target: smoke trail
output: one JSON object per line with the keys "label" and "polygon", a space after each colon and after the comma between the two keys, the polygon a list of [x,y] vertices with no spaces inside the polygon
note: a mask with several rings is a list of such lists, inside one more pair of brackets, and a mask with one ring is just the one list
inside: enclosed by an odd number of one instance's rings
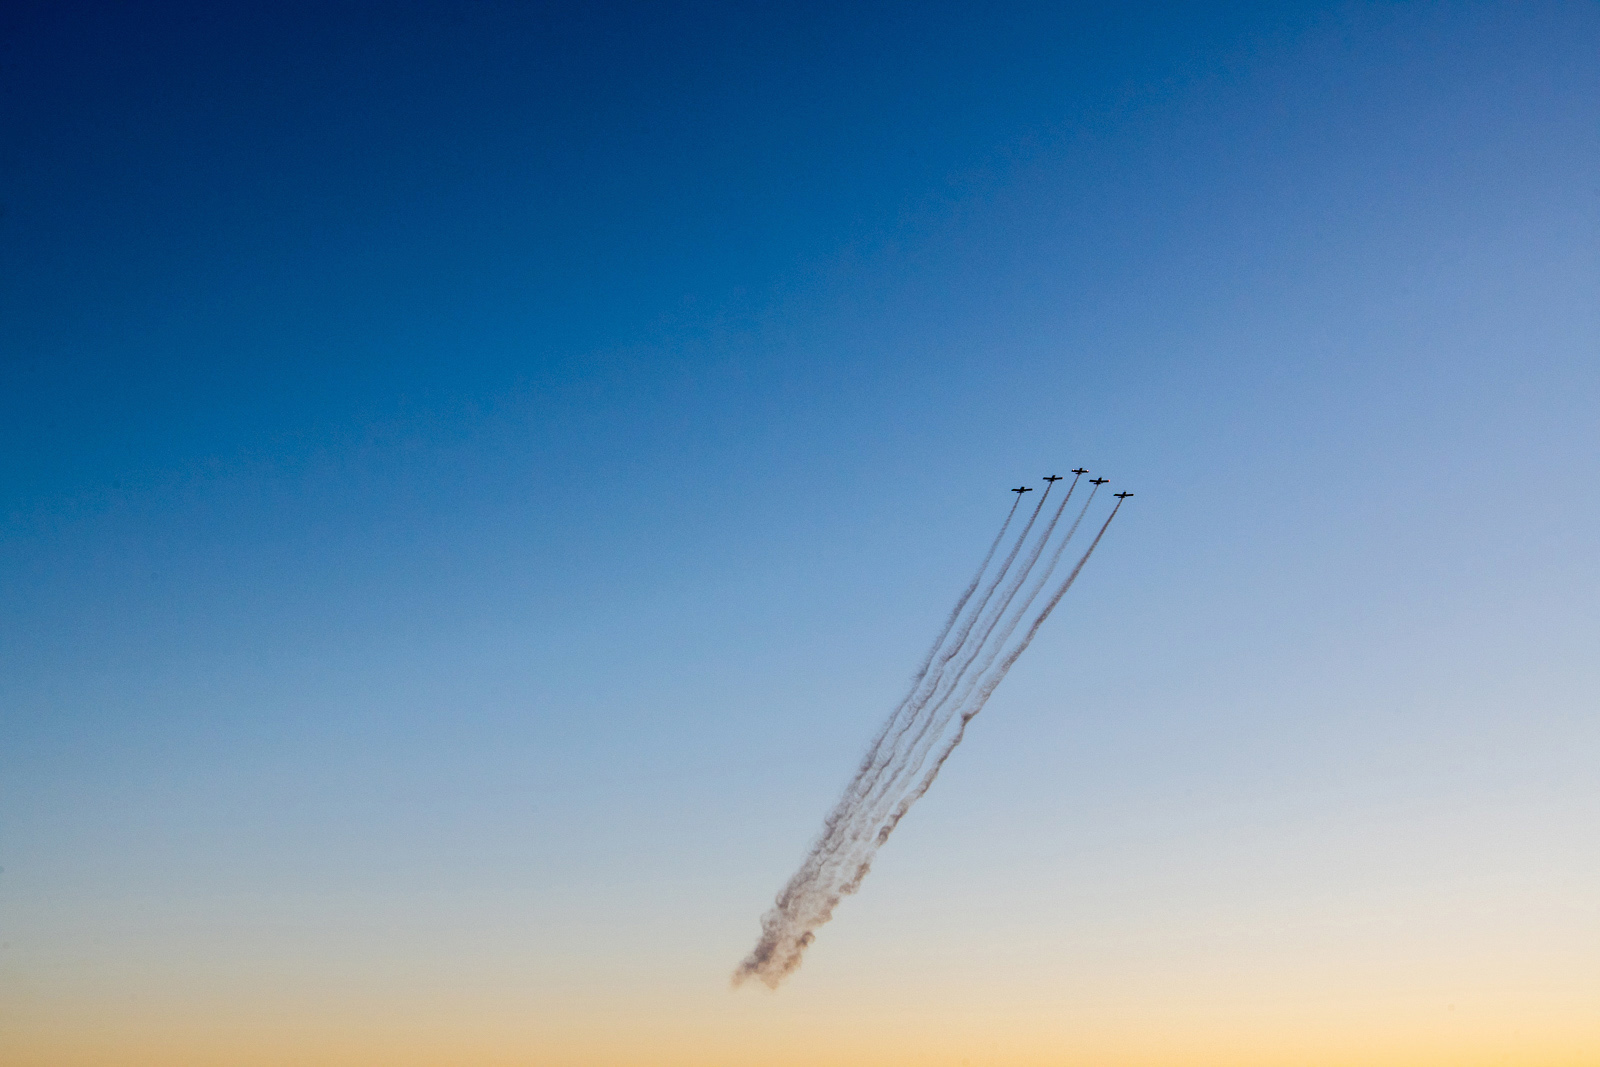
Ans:
{"label": "smoke trail", "polygon": [[875,760],[882,744],[901,713],[913,700],[935,657],[964,611],[966,605],[978,587],[1021,502],[1021,494],[1017,494],[1000,528],[968,585],[962,593],[921,665],[914,675],[907,693],[875,737],[862,761],[861,772],[865,774]]}
{"label": "smoke trail", "polygon": [[996,672],[984,685],[978,695],[962,713],[960,725],[916,790],[901,803],[892,819],[880,830],[877,840],[878,847],[884,843],[913,804],[929,790],[948,758],[962,742],[968,724],[980,713],[995,689],[1029,645],[1043,624],[1075,581],[1122,505],[1120,499],[1075,567],[1042,610],[1019,644],[1009,653]]}
{"label": "smoke trail", "polygon": [[815,883],[838,882],[842,893],[853,892],[870,868],[877,832],[943,732],[951,718],[989,668],[1045,583],[1094,499],[1093,491],[1045,569],[1022,601],[1010,613],[979,670],[962,681],[1046,547],[1071,498],[1078,480],[1076,476],[1039,540],[1003,598],[971,644],[968,657],[941,696],[919,716],[917,728],[907,743],[896,745],[885,761],[884,779],[849,805],[848,817],[836,823],[832,815],[826,824],[827,836],[804,869]]}
{"label": "smoke trail", "polygon": [[823,830],[775,903],[775,907],[762,919],[764,935],[735,978],[735,982],[764,967],[780,966],[785,974],[798,965],[800,954],[809,942],[811,930],[831,918],[832,903],[819,910],[819,905],[831,895],[820,887],[825,884],[832,859],[857,836],[847,832],[864,792],[870,789],[883,769],[893,763],[899,732],[891,742],[889,752],[880,760],[883,743],[903,713],[906,725],[913,721],[942,675],[944,665],[959,652],[978,616],[1014,561],[1045,502],[1045,491],[1014,545],[943,658],[938,661],[930,688],[923,685],[930,666],[975,590],[1022,501],[1019,493],[979,570],[961,597],[908,693],[882,727],[860,769],[824,821]]}
{"label": "smoke trail", "polygon": [[[953,701],[945,700],[930,712],[919,737],[896,767],[895,781],[907,781],[921,769],[928,754],[958,710],[962,709],[974,689],[985,683],[985,678],[1017,626],[1050,577],[1093,502],[1100,486],[1095,486],[1064,538],[1057,546],[1048,563],[1025,598],[1012,613],[992,644],[982,664]],[[867,815],[874,827],[881,819],[889,789],[880,791],[878,802]],[[1003,677],[1008,666],[1002,668],[998,677]],[[1061,511],[1070,497],[1070,489],[1068,497],[1063,499]],[[974,657],[981,650],[980,646],[974,650]],[[946,698],[955,694],[953,687]]]}
{"label": "smoke trail", "polygon": [[[875,760],[873,765],[855,779],[848,788],[840,807],[852,802],[852,797],[871,790],[884,770],[892,765],[901,740],[918,718],[923,708],[938,690],[945,668],[965,647],[972,629],[1019,554],[1053,487],[1051,482],[1044,491],[1012,548],[943,656],[939,658],[930,680],[925,680],[920,690],[906,707],[904,716],[897,709],[896,716],[901,718],[898,730],[894,731],[888,757]],[[892,719],[883,732],[887,734],[893,723]]]}
{"label": "smoke trail", "polygon": [[[1030,554],[991,613],[984,612],[1024,547],[1048,496],[1048,487],[1001,566],[957,630],[956,623],[975,592],[1021,500],[1014,504],[972,583],[966,589],[914,680],[912,689],[879,732],[855,777],[824,823],[824,831],[761,921],[762,932],[755,947],[733,974],[734,985],[755,977],[773,989],[798,966],[817,929],[829,920],[842,897],[856,891],[870,869],[876,852],[916,800],[925,794],[967,728],[1070,587],[1104,535],[1121,502],[1115,507],[1083,556],[1016,646],[990,675],[989,670],[1024,613],[1040,592],[1094,499],[1093,493],[1022,603],[1008,617],[1008,608],[1039,560],[1071,495],[1071,487]],[[928,773],[894,805],[893,796],[903,790],[899,784],[915,774],[957,710],[962,720],[954,736],[945,743]],[[960,683],[1004,617],[1006,621],[983,665],[964,687]],[[945,666],[966,652],[964,660],[948,685],[941,684]],[[909,748],[901,743],[915,725],[916,730]],[[928,712],[928,702],[938,693],[940,701]],[[883,814],[892,803],[895,809],[885,822]],[[875,789],[879,778],[887,773],[881,789]],[[934,718],[940,724],[929,733]]]}
{"label": "smoke trail", "polygon": [[955,625],[969,600],[976,590],[988,566],[1002,541],[1012,519],[1021,502],[1021,494],[1017,494],[1000,529],[989,547],[972,579],[961,595],[938,636],[928,652],[913,681],[912,691],[925,675],[934,657]]}
{"label": "smoke trail", "polygon": [[[831,864],[841,868],[857,867],[857,873],[849,881],[843,891],[852,893],[870,866],[871,856],[882,843],[883,826],[895,804],[896,794],[903,796],[907,783],[916,775],[956,712],[965,705],[973,689],[980,685],[1029,607],[1046,584],[1091,506],[1098,490],[1098,484],[1092,491],[1062,541],[1058,543],[1045,569],[1037,578],[1023,600],[1010,614],[980,667],[957,692],[953,687],[924,720],[917,739],[908,749],[897,753],[891,785],[882,789],[867,803],[862,803],[853,817],[847,841],[837,849]],[[1076,479],[1058,509],[1057,521],[1070,498]],[[1049,542],[1048,530],[1040,547]]]}
{"label": "smoke trail", "polygon": [[[1080,476],[1076,477],[1035,545],[1000,598],[973,636],[971,622],[965,629],[966,640],[952,647],[943,664],[965,650],[967,655],[947,684],[942,683],[942,670],[897,731],[888,753],[864,780],[859,775],[839,807],[848,809],[848,825],[830,818],[825,823],[826,835],[815,851],[815,866],[828,873],[860,862],[860,846],[903,781],[910,757],[932,745],[938,735],[929,736],[929,727],[954,693],[967,691],[960,684],[1039,559],[1061,517]],[[974,621],[1005,578],[1007,568],[1003,566],[974,612]],[[1023,531],[1006,565],[1015,560],[1032,527],[1032,521]],[[1034,519],[1041,512],[1053,483],[1049,483],[1035,510]],[[948,713],[938,720],[948,722]]]}
{"label": "smoke trail", "polygon": [[[898,759],[893,761],[893,771],[872,791],[875,796],[868,796],[869,812],[875,811],[905,777],[909,759],[933,743],[950,714],[940,715],[940,711],[948,705],[951,697],[959,691],[964,695],[981,678],[981,672],[993,659],[993,654],[963,690],[961,682],[986,645],[998,624],[1041,556],[1070,499],[1078,479],[1076,477],[1026,560],[981,628],[966,657],[938,699],[925,707],[926,714],[919,714],[917,730],[911,736],[903,753],[897,748]],[[1018,609],[1018,617],[1037,594],[1036,589]],[[1000,644],[1009,636],[1014,623],[1006,628]],[[921,758],[915,758],[915,765],[920,766]]]}
{"label": "smoke trail", "polygon": [[[856,794],[871,787],[885,767],[893,763],[895,748],[900,738],[916,719],[922,708],[939,686],[945,667],[965,646],[971,630],[1018,555],[1049,494],[1048,485],[1009,553],[958,631],[945,654],[934,665],[933,660],[978,584],[1020,503],[1021,493],[1017,496],[997,537],[978,572],[963,594],[939,638],[933,646],[911,689],[881,729],[859,771],[835,809],[840,810],[851,805]],[[883,759],[878,759],[885,739],[898,721],[899,726]],[[927,677],[932,663],[932,678]]]}

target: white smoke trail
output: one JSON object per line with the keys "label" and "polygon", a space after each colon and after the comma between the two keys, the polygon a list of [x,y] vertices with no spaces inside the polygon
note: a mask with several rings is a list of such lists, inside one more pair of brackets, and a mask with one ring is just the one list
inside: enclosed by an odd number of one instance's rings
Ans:
{"label": "white smoke trail", "polygon": [[[1077,481],[1076,477],[1024,564],[979,630],[975,641],[969,641],[966,658],[937,701],[929,705],[920,717],[918,729],[901,748],[901,758],[896,762],[894,771],[869,801],[875,809],[905,777],[909,760],[921,764],[915,753],[932,745],[950,717],[949,711],[940,714],[947,706],[951,712],[978,681],[1016,625],[1014,620],[1006,626],[988,658],[964,688],[961,681],[990,642],[990,638],[1045,549],[1070,499]],[[1042,580],[1015,610],[1015,619],[1019,619],[1042,586]],[[951,698],[959,692],[961,696],[952,705]]]}
{"label": "white smoke trail", "polygon": [[912,805],[929,790],[948,758],[963,740],[967,726],[981,711],[996,688],[1030,644],[1045,621],[1074,583],[1116,515],[1122,503],[1119,499],[1092,542],[1072,571],[1042,610],[1018,645],[1010,652],[962,714],[960,724],[955,734],[941,751],[936,761],[913,792],[903,800],[892,818],[879,832],[877,843],[880,847],[885,842]]}
{"label": "white smoke trail", "polygon": [[[732,977],[735,985],[754,977],[773,988],[797,968],[818,927],[827,922],[843,896],[855,892],[870,869],[874,855],[916,800],[925,793],[974,718],[1073,582],[1109,526],[1110,516],[1065,583],[1057,590],[1017,647],[1007,654],[995,671],[990,669],[1025,612],[1042,589],[1093,500],[1093,493],[1024,599],[1012,612],[1007,610],[1042,555],[1071,495],[1071,486],[1035,546],[992,611],[984,612],[1021,552],[1049,494],[1046,489],[1008,555],[960,626],[956,625],[978,587],[1017,508],[1015,503],[973,580],[964,591],[904,698],[878,733],[844,795],[825,819],[823,832],[762,920],[762,936]],[[913,786],[909,785],[958,709],[962,718],[956,733],[942,745],[932,768]],[[963,678],[997,631],[999,635],[978,671],[962,685]],[[945,666],[960,657],[961,665],[947,682],[944,678]]]}
{"label": "white smoke trail", "polygon": [[[897,782],[909,782],[923,766],[929,753],[947,728],[957,711],[965,707],[971,693],[985,684],[995,660],[1000,656],[1016,627],[1047,582],[1092,504],[1099,487],[1095,486],[1064,538],[1059,542],[1048,563],[1034,583],[1027,596],[1010,615],[992,642],[986,642],[987,654],[978,670],[969,679],[954,698],[928,713],[919,742],[909,747],[897,766],[895,774]],[[883,791],[878,801],[863,817],[872,823],[872,828],[865,830],[875,838],[878,833],[877,828],[892,803],[889,791]],[[863,830],[858,826],[858,836]]]}
{"label": "white smoke trail", "polygon": [[[1003,581],[1024,545],[1048,497],[1052,484],[1047,486],[1009,553],[949,645],[944,655],[939,657],[930,677],[926,677],[912,699],[896,715],[900,721],[898,729],[894,730],[887,755],[881,751],[881,742],[873,746],[880,751],[871,768],[852,781],[836,810],[854,806],[856,796],[871,791],[884,771],[895,764],[899,747],[905,735],[919,719],[922,710],[940,689],[946,667],[967,645],[972,630],[995,592]],[[882,732],[888,732],[892,722]]]}
{"label": "white smoke trail", "polygon": [[[1043,495],[1013,546],[941,658],[938,654],[984,573],[1022,500],[1019,494],[969,588],[962,595],[906,697],[882,727],[861,767],[824,821],[823,830],[775,902],[774,908],[763,918],[763,937],[736,976],[736,983],[751,973],[779,968],[786,974],[797,965],[813,929],[828,920],[837,897],[836,860],[860,835],[851,832],[862,794],[870,790],[884,769],[896,764],[899,738],[937,687],[946,664],[959,653],[978,617],[1015,560],[1045,502]],[[903,718],[902,728],[889,737],[897,722]]]}
{"label": "white smoke trail", "polygon": [[924,660],[914,675],[907,693],[880,729],[863,759],[860,771],[865,774],[874,763],[884,741],[904,710],[912,704],[936,656],[960,618],[968,602],[976,591],[1021,502],[1021,495],[1017,494],[1001,526],[973,577],[959,598],[938,636],[931,646]]}
{"label": "white smoke trail", "polygon": [[[815,871],[819,884],[838,879],[844,870],[844,880],[857,884],[866,871],[860,868],[863,848],[867,848],[877,825],[906,787],[908,766],[914,756],[932,746],[951,713],[945,712],[938,727],[930,733],[930,725],[955,694],[965,695],[979,679],[974,674],[962,688],[963,680],[1040,557],[1064,511],[1078,480],[1077,476],[1032,549],[1002,595],[975,631],[969,625],[965,643],[951,650],[967,654],[952,678],[928,688],[923,700],[904,721],[871,777],[847,791],[846,802],[835,808],[842,817],[825,821],[825,835],[802,869]],[[1003,567],[975,612],[975,618],[1007,575]],[[1010,559],[1014,559],[1029,535],[1026,526]],[[922,757],[917,756],[911,774],[921,765]],[[1043,509],[1046,497],[1042,497],[1035,513]],[[1026,603],[1017,609],[1018,618],[1026,608]]]}

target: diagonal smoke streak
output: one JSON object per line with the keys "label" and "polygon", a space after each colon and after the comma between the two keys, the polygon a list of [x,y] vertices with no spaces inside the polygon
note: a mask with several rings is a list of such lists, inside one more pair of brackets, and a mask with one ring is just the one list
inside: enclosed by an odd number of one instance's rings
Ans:
{"label": "diagonal smoke streak", "polygon": [[[950,713],[943,714],[939,727],[930,735],[929,727],[957,691],[964,695],[979,678],[974,675],[963,689],[962,681],[1041,556],[1060,519],[1078,480],[1077,476],[1032,549],[997,603],[973,635],[970,628],[967,642],[953,651],[967,650],[967,655],[949,682],[930,688],[928,697],[903,724],[888,755],[881,762],[873,777],[859,789],[840,819],[826,821],[827,837],[815,854],[815,866],[829,877],[839,869],[859,866],[861,848],[904,787],[907,766],[916,756],[915,765],[920,766],[919,753],[932,746]],[[996,586],[1005,578],[1004,570],[993,580]],[[1026,603],[1017,611],[1018,617],[1026,608]],[[937,693],[937,700],[927,703]]]}
{"label": "diagonal smoke streak", "polygon": [[[1037,617],[1019,644],[1009,653],[995,672],[984,680],[976,698],[963,705],[960,725],[941,750],[933,766],[915,788],[904,794],[892,813],[885,816],[882,806],[868,816],[877,829],[870,842],[857,850],[847,868],[853,866],[854,872],[838,891],[840,897],[856,892],[870,867],[877,850],[884,845],[912,806],[929,790],[946,761],[963,740],[967,725],[983,708],[1011,667],[1031,643],[1034,636],[1074,582],[1106,531],[1120,506],[1119,501],[1075,567]],[[1086,502],[1083,510],[1053,554],[1049,566],[1037,584],[1040,589],[1066,548],[1093,499],[1097,487]],[[913,776],[922,765],[934,739],[941,735],[951,716],[947,714],[930,740],[905,773]],[[1009,636],[1009,632],[997,643],[996,654]],[[1015,615],[1018,619],[1025,607]]]}
{"label": "diagonal smoke streak", "polygon": [[[907,706],[890,741],[889,755],[881,755],[866,773],[857,775],[838,807],[853,806],[854,798],[865,792],[870,792],[885,769],[895,764],[894,756],[904,736],[917,721],[924,707],[939,689],[946,666],[961,653],[968,640],[974,625],[982,615],[990,599],[1003,581],[1024,545],[1048,497],[1051,485],[1047,486],[1009,553],[943,655],[939,657],[931,678],[925,679],[919,692]],[[834,824],[829,820],[824,824],[830,827]]]}
{"label": "diagonal smoke streak", "polygon": [[[1099,487],[1095,486],[1065,536],[1058,544],[1043,572],[1039,575],[1026,597],[1013,611],[993,642],[987,643],[988,653],[978,670],[967,681],[955,699],[932,711],[929,720],[924,723],[922,736],[904,755],[897,766],[895,773],[897,781],[909,781],[922,767],[928,754],[941,736],[956,712],[964,707],[973,690],[983,685],[990,669],[1005,647],[1016,627],[1047,582],[1092,504]],[[878,797],[878,803],[863,815],[873,825],[863,828],[858,825],[857,836],[872,832],[886,814],[887,804],[893,801],[886,791]]]}
{"label": "diagonal smoke streak", "polygon": [[[1087,513],[1098,490],[1095,486],[1062,541],[1058,543],[1046,567],[1033,584],[1024,600],[1012,612],[978,671],[969,678],[956,697],[935,720],[925,724],[925,735],[920,743],[899,755],[894,776],[900,782],[909,782],[923,766],[930,751],[944,733],[955,712],[966,705],[969,694],[981,684],[1012,633],[1050,577]],[[890,816],[891,808],[900,810],[896,800],[904,798],[910,786],[902,785],[896,790],[883,792],[870,804],[863,804],[852,820],[845,848],[831,861],[833,866],[853,873],[844,885],[843,892],[852,893],[870,868],[871,857],[887,838],[883,828],[891,817],[896,824],[900,816]],[[1070,489],[1059,510],[1063,510],[1071,495]]]}
{"label": "diagonal smoke streak", "polygon": [[[911,760],[919,767],[922,759],[917,754],[931,746],[950,717],[950,712],[960,705],[960,698],[952,705],[949,699],[959,691],[963,698],[979,680],[1016,625],[1015,621],[1009,622],[986,662],[962,689],[961,682],[988,643],[997,626],[1038,561],[1063,513],[1077,482],[1076,477],[1026,561],[981,628],[976,642],[971,643],[968,655],[937,701],[928,707],[916,732],[907,743],[890,776],[869,801],[868,815],[882,803],[907,775],[907,766]],[[1019,620],[1042,585],[1042,581],[1016,609],[1015,619]]]}
{"label": "diagonal smoke streak", "polygon": [[1076,580],[1119,510],[1122,502],[1118,500],[1096,536],[1073,569],[1041,611],[1019,644],[1008,654],[994,674],[962,712],[960,725],[916,789],[903,800],[892,817],[879,832],[876,843],[881,848],[913,804],[929,790],[951,754],[962,742],[967,726],[983,709],[989,698],[1017,660],[1028,647],[1043,624]]}
{"label": "diagonal smoke streak", "polygon": [[[1015,512],[1015,503],[973,582],[964,593],[913,683],[913,688],[879,732],[854,779],[824,823],[824,831],[761,921],[762,937],[733,975],[734,985],[755,977],[773,989],[798,966],[817,929],[829,920],[842,897],[859,889],[876,853],[916,800],[926,793],[974,718],[1076,579],[1121,505],[1115,506],[1088,549],[1016,646],[991,674],[990,668],[1022,617],[1042,589],[1095,497],[1092,493],[1063,540],[1056,546],[1047,566],[1015,611],[1006,610],[1038,562],[1071,495],[1071,487],[1031,553],[991,613],[984,612],[1024,547],[1049,493],[1047,488],[1011,550],[950,644],[945,644],[966,602],[971,599]],[[907,784],[919,769],[958,709],[961,725],[940,749],[932,768],[911,789]],[[979,670],[963,685],[959,684],[1004,617],[1005,622]],[[941,682],[945,666],[965,652],[966,657],[948,685]],[[913,726],[917,727],[911,746],[901,743]],[[873,793],[885,771],[891,776]],[[929,702],[937,693],[940,701],[929,710]]]}
{"label": "diagonal smoke streak", "polygon": [[912,703],[936,656],[960,618],[968,602],[976,591],[1004,536],[1021,502],[1021,495],[1017,494],[1001,526],[970,582],[961,595],[939,634],[921,665],[914,675],[907,693],[876,735],[862,761],[861,772],[866,773],[875,761],[885,739],[903,711]]}
{"label": "diagonal smoke streak", "polygon": [[999,547],[1021,501],[1020,493],[1014,500],[1002,525],[981,561],[980,565],[949,615],[938,637],[931,647],[913,680],[913,691],[926,674],[936,654],[962,614],[965,606],[977,589],[983,576]]}
{"label": "diagonal smoke streak", "polygon": [[[907,723],[913,721],[941,677],[945,664],[958,654],[977,618],[1016,558],[1049,493],[1043,494],[1016,542],[942,658],[938,659],[932,680],[923,685],[928,670],[925,665],[911,691],[881,729],[873,750],[824,821],[823,830],[763,921],[763,936],[739,973],[753,972],[775,956],[788,961],[783,966],[784,974],[798,965],[800,953],[809,941],[809,931],[831,917],[832,904],[818,912],[818,903],[832,895],[824,888],[832,879],[833,860],[859,836],[848,832],[859,807],[861,794],[870,788],[884,768],[893,763],[900,733],[896,733],[882,759],[883,741],[903,713]],[[1019,493],[994,543],[1000,544],[1022,498]],[[970,587],[950,616],[952,622],[962,616],[962,609],[970,597]],[[949,634],[949,624],[928,656],[931,664]],[[972,585],[981,580],[994,551],[993,545]],[[802,942],[789,935],[796,929],[807,931]]]}

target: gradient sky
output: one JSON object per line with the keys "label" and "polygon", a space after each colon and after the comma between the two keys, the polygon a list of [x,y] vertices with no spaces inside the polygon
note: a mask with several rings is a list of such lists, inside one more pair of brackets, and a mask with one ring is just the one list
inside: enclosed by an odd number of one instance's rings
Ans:
{"label": "gradient sky", "polygon": [[[0,1040],[18,1067],[837,1065],[1570,1065],[1600,1061],[1600,7],[1593,4],[574,5],[21,3],[0,14]],[[774,995],[727,979],[1005,512],[1007,487],[1081,464],[1136,492],[1077,586],[794,978]]]}

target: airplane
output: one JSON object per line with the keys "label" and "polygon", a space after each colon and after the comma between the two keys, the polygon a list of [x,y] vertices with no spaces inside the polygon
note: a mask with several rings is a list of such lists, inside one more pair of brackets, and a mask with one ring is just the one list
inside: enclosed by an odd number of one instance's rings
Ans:
{"label": "airplane", "polygon": [[1009,490],[1015,493],[1022,494],[1033,490],[1027,487],[1020,487]]}
{"label": "airplane", "polygon": [[1110,479],[1098,478],[1091,480],[1091,484],[1098,485],[1106,484]]}
{"label": "airplane", "polygon": [[1081,476],[1081,474],[1089,472],[1086,468],[1077,468],[1072,470],[1073,474]]}
{"label": "airplane", "polygon": [[1046,481],[1053,484],[1054,481],[1062,480],[1062,476],[1045,476],[1044,479]]}
{"label": "airplane", "polygon": [[1125,498],[1130,497],[1135,494],[1128,492],[1119,492],[1118,494],[1114,494],[1119,500]]}

